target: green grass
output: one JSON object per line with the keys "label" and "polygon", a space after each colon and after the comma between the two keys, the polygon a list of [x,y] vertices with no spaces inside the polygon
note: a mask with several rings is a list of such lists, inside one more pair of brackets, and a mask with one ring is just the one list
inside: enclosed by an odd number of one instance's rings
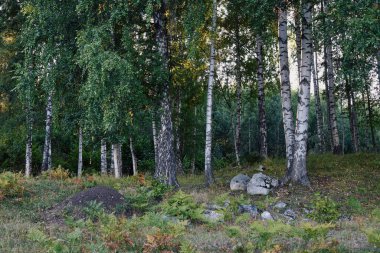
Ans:
{"label": "green grass", "polygon": [[[312,185],[310,189],[295,185],[286,186],[267,196],[250,196],[244,193],[229,193],[229,180],[238,173],[244,173],[250,176],[255,173],[259,164],[245,164],[242,169],[228,167],[215,171],[216,185],[210,188],[205,188],[203,175],[185,176],[178,177],[182,190],[199,205],[210,203],[222,205],[226,201],[231,202],[230,207],[222,211],[225,216],[225,222],[213,223],[169,220],[164,221],[167,200],[173,199],[173,192],[165,193],[161,186],[152,184],[149,178],[130,177],[117,180],[110,177],[96,177],[78,181],[74,179],[58,180],[39,178],[29,179],[22,183],[26,190],[22,197],[9,197],[0,201],[0,252],[114,252],[115,248],[122,252],[158,252],[165,249],[175,252],[252,252],[256,249],[265,250],[269,252],[375,252],[379,250],[380,218],[380,156],[376,154],[360,154],[340,156],[326,154],[308,156],[308,171]],[[140,216],[124,219],[97,211],[94,215],[99,216],[93,221],[71,222],[67,225],[46,224],[43,219],[45,211],[74,193],[97,184],[101,184],[111,186],[123,193],[138,208],[142,205]],[[311,209],[315,203],[316,192],[337,204],[326,204],[326,208],[335,207],[339,214],[352,218],[348,220],[341,220],[330,223],[321,223],[299,219],[289,223],[276,216],[276,221],[268,222],[255,220],[246,214],[241,215],[236,212],[238,204],[256,204],[259,208],[275,212],[270,208],[279,200],[288,203],[289,207],[300,212],[305,208]],[[267,168],[266,174],[280,178],[284,172],[286,162],[282,159],[269,159],[262,162]],[[188,209],[198,205],[179,205],[175,208],[186,208],[180,213],[192,213]],[[158,194],[164,196],[163,202],[151,200]]]}

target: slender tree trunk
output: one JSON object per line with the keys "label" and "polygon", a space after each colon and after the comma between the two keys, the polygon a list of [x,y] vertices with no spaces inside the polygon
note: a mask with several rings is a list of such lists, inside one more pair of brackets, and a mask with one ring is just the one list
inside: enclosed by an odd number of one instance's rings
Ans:
{"label": "slender tree trunk", "polygon": [[262,47],[263,47],[262,43],[262,39],[258,36],[256,38],[256,51],[258,63],[257,75],[258,89],[258,97],[259,119],[259,125],[260,131],[259,129],[260,139],[260,155],[265,158],[267,157],[267,126],[266,122],[265,101],[264,85],[263,70],[263,62]]}
{"label": "slender tree trunk", "polygon": [[32,172],[32,128],[31,111],[28,105],[26,120],[27,124],[27,135],[26,146],[25,165],[25,176],[29,178]]}
{"label": "slender tree trunk", "polygon": [[80,126],[79,131],[79,137],[78,154],[78,173],[77,171],[78,177],[81,177],[82,173],[83,163],[83,140],[82,129]]}
{"label": "slender tree trunk", "polygon": [[106,175],[107,173],[107,145],[105,139],[101,139],[101,168],[101,173],[102,175]]}
{"label": "slender tree trunk", "polygon": [[308,127],[308,123],[310,99],[311,68],[312,50],[311,46],[312,40],[311,24],[312,18],[312,6],[310,2],[307,2],[302,4],[302,55],[301,76],[301,80],[299,90],[296,125],[295,132],[294,155],[293,167],[291,174],[291,180],[302,184],[308,186],[310,182],[307,175],[306,161],[307,151]]}
{"label": "slender tree trunk", "polygon": [[178,93],[177,102],[177,115],[176,130],[175,132],[176,136],[175,140],[176,148],[177,169],[177,173],[180,174],[184,174],[183,166],[182,161],[181,152],[181,148],[180,129],[180,121],[181,107],[180,96]]}
{"label": "slender tree trunk", "polygon": [[[196,152],[196,143],[197,129],[196,124],[194,121],[193,136],[193,144],[192,142],[193,148],[192,156],[191,167],[191,172],[193,176],[195,174],[196,166],[195,168]],[[194,118],[197,119],[197,109],[195,106],[194,111]]]}
{"label": "slender tree trunk", "polygon": [[315,105],[317,124],[318,145],[318,151],[320,152],[324,152],[324,148],[325,144],[324,142],[323,127],[323,120],[321,106],[319,92],[318,74],[317,65],[318,67],[317,59],[317,55],[315,51],[315,58],[314,56],[314,52],[312,52],[312,63],[313,61],[312,72],[313,76],[314,92]]}
{"label": "slender tree trunk", "polygon": [[351,96],[352,106],[353,127],[355,131],[356,135],[355,134],[356,139],[356,142],[358,147],[357,151],[361,150],[360,149],[359,131],[358,126],[358,122],[356,110],[356,106],[355,95],[352,89],[352,87],[350,92]]}
{"label": "slender tree trunk", "polygon": [[237,103],[236,110],[236,115],[235,138],[235,143],[234,141],[236,161],[239,168],[241,166],[240,159],[241,136],[241,110],[242,106],[241,95],[242,84],[241,67],[241,52],[240,37],[239,24],[239,20],[237,20],[235,30],[235,43],[236,65],[236,99]]}
{"label": "slender tree trunk", "polygon": [[110,157],[110,169],[109,173],[110,175],[114,174],[115,169],[114,169],[115,167],[113,153],[114,155],[114,145],[111,144]]}
{"label": "slender tree trunk", "polygon": [[349,116],[350,130],[351,134],[351,138],[352,148],[354,153],[358,152],[358,133],[355,131],[357,130],[355,126],[356,124],[355,109],[353,104],[353,100],[351,94],[351,87],[347,78],[346,76],[346,93],[348,110]]}
{"label": "slender tree trunk", "polygon": [[45,138],[43,154],[43,159],[41,169],[42,171],[46,171],[52,167],[49,167],[49,158],[51,162],[51,160],[50,156],[51,152],[51,135],[52,115],[52,92],[50,92],[48,96],[46,110],[46,117],[45,134]]}
{"label": "slender tree trunk", "polygon": [[173,128],[171,104],[171,98],[169,92],[170,87],[169,56],[167,21],[167,15],[168,11],[167,6],[167,0],[162,0],[161,2],[160,9],[154,12],[154,22],[156,33],[156,40],[159,53],[163,61],[163,69],[168,75],[167,79],[161,84],[160,97],[160,128],[158,134],[158,144],[157,148],[158,158],[155,175],[159,180],[168,185],[179,187],[176,176],[177,165],[177,161],[175,153]]}
{"label": "slender tree trunk", "polygon": [[132,160],[133,170],[133,174],[135,177],[138,173],[137,166],[137,158],[136,158],[133,146],[133,140],[131,136],[130,139],[130,149]]}
{"label": "slender tree trunk", "polygon": [[289,76],[288,49],[287,24],[287,1],[283,0],[281,4],[279,11],[278,23],[279,29],[278,39],[279,47],[280,69],[281,88],[282,110],[283,120],[283,124],[285,136],[286,151],[287,165],[287,171],[286,175],[290,176],[293,161],[294,133],[294,119],[291,100],[291,88]]}
{"label": "slender tree trunk", "polygon": [[[335,86],[335,80],[333,70],[333,64],[332,45],[331,38],[326,35],[324,40],[325,48],[325,59],[327,70],[327,78],[328,88],[326,93],[328,93],[327,102],[328,100],[329,116],[329,127],[331,130],[332,149],[334,154],[341,154],[341,147],[339,139],[339,135],[338,131],[335,104],[335,98],[334,94]],[[322,6],[321,12],[328,12],[328,6],[323,3]],[[322,21],[325,23],[325,20]]]}
{"label": "slender tree trunk", "polygon": [[368,85],[364,88],[366,89],[367,100],[368,118],[368,122],[370,127],[371,135],[371,139],[373,148],[376,149],[376,143],[374,127],[373,122],[373,113],[371,101],[371,96]]}
{"label": "slender tree trunk", "polygon": [[249,138],[248,142],[249,140],[248,145],[248,149],[250,155],[252,151],[251,138],[252,138],[251,135],[252,135],[251,130],[251,117],[249,116],[248,122],[249,126],[248,133],[248,140]]}
{"label": "slender tree trunk", "polygon": [[301,31],[301,20],[299,12],[300,11],[296,9],[294,13],[295,13],[294,18],[295,24],[295,28],[296,46],[296,55],[297,61],[298,79],[300,83],[301,79],[300,81],[301,71]]}
{"label": "slender tree trunk", "polygon": [[157,134],[156,121],[154,116],[153,115],[152,122],[152,128],[153,140],[154,148],[155,162],[155,166],[157,166],[158,162],[158,157],[157,144],[158,146]]}
{"label": "slender tree trunk", "polygon": [[209,186],[214,183],[214,178],[213,174],[211,161],[212,151],[212,117],[213,95],[214,74],[215,68],[215,46],[216,24],[217,15],[216,11],[217,5],[216,0],[213,0],[212,23],[212,28],[210,42],[211,40],[210,51],[210,57],[209,74],[207,94],[207,105],[206,118],[205,151],[205,173],[206,185]]}
{"label": "slender tree trunk", "polygon": [[122,170],[121,153],[121,144],[117,143],[118,144],[112,144],[112,157],[114,168],[114,174],[115,178],[120,178],[122,175]]}

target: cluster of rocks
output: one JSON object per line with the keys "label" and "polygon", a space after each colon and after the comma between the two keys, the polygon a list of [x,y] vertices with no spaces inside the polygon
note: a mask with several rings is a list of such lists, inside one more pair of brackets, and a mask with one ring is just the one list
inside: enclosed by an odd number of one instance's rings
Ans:
{"label": "cluster of rocks", "polygon": [[246,191],[248,194],[253,195],[268,195],[271,190],[279,185],[279,180],[271,177],[260,172],[255,174],[254,174],[251,179],[249,176],[243,174],[239,174],[233,178],[230,182],[230,189],[233,191]]}

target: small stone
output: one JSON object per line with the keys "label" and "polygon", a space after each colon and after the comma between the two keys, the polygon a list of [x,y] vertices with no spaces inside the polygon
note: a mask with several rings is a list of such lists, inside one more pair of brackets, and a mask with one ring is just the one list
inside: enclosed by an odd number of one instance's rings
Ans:
{"label": "small stone", "polygon": [[303,207],[303,212],[306,214],[310,214],[312,211],[308,209],[304,208]]}
{"label": "small stone", "polygon": [[204,217],[208,220],[214,222],[223,221],[223,215],[213,210],[206,210],[204,213]]}
{"label": "small stone", "polygon": [[238,210],[239,213],[249,213],[252,217],[256,217],[259,213],[259,212],[256,206],[252,205],[239,205]]}
{"label": "small stone", "polygon": [[273,220],[273,218],[271,214],[267,211],[263,211],[265,212],[261,213],[261,218],[264,220]]}
{"label": "small stone", "polygon": [[293,220],[297,217],[296,213],[291,209],[287,209],[283,214],[287,217]]}
{"label": "small stone", "polygon": [[285,208],[287,205],[286,203],[279,201],[281,202],[276,203],[274,207],[274,208],[281,209]]}

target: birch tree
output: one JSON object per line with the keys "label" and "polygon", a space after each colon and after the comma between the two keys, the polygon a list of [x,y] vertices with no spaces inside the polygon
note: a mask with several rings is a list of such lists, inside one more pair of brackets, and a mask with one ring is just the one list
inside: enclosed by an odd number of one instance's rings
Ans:
{"label": "birch tree", "polygon": [[289,174],[292,181],[300,183],[304,185],[310,185],[310,182],[308,178],[306,164],[307,149],[308,127],[309,114],[310,96],[311,70],[312,50],[311,46],[312,40],[311,22],[312,20],[312,4],[308,1],[302,2],[302,38],[301,43],[302,47],[301,56],[301,76],[298,97],[297,115],[296,120],[294,151],[294,159],[291,173]]}
{"label": "birch tree", "polygon": [[101,164],[100,168],[102,176],[107,174],[107,146],[106,141],[103,137],[101,140]]}
{"label": "birch tree", "polygon": [[211,28],[210,49],[209,76],[208,79],[207,96],[206,119],[206,124],[205,147],[205,175],[206,185],[209,186],[214,183],[214,178],[212,168],[212,117],[213,95],[214,76],[215,68],[215,40],[216,30],[217,8],[217,4],[216,0],[213,0],[212,11],[212,24]]}
{"label": "birch tree", "polygon": [[82,129],[80,126],[79,130],[78,139],[78,170],[77,174],[79,178],[82,176],[83,164],[83,138]]}
{"label": "birch tree", "polygon": [[288,45],[287,26],[287,1],[283,0],[279,6],[278,21],[279,30],[278,37],[280,65],[281,94],[282,106],[283,123],[285,135],[286,154],[287,162],[287,175],[291,171],[293,160],[294,131],[294,120],[292,107],[291,100],[291,89],[289,77]]}

